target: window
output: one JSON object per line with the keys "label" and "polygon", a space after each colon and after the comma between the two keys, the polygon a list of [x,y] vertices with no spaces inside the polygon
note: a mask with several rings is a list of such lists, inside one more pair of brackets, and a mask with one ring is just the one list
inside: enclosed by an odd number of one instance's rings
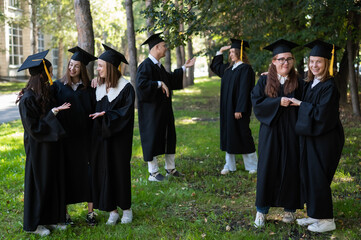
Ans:
{"label": "window", "polygon": [[20,65],[23,61],[23,47],[22,30],[19,26],[14,24],[15,25],[10,26],[9,29],[9,57],[10,57],[9,61],[10,65]]}
{"label": "window", "polygon": [[52,62],[53,68],[57,68],[58,58],[58,50],[57,48],[52,50],[53,60]]}
{"label": "window", "polygon": [[12,7],[16,8],[20,8],[20,0],[9,0],[9,6]]}
{"label": "window", "polygon": [[45,50],[44,39],[44,35],[40,32],[38,32],[38,51],[41,52]]}

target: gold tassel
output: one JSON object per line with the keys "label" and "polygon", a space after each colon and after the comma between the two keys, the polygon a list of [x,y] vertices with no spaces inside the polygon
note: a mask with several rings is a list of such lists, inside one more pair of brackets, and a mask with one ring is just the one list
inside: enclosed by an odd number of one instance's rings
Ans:
{"label": "gold tassel", "polygon": [[45,61],[44,59],[34,59],[31,61],[42,61],[44,66],[45,71],[49,81],[50,85],[54,84],[53,83],[52,79],[46,66]]}
{"label": "gold tassel", "polygon": [[334,58],[335,46],[333,43],[332,55],[330,64],[329,71],[330,75],[333,76],[333,70]]}
{"label": "gold tassel", "polygon": [[240,56],[240,60],[243,61],[243,39],[241,43]]}
{"label": "gold tassel", "polygon": [[118,68],[118,69],[121,74],[121,62]]}

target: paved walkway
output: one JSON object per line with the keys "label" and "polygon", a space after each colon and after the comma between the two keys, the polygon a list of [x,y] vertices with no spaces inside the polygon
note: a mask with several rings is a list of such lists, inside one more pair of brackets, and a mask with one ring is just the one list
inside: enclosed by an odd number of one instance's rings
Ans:
{"label": "paved walkway", "polygon": [[0,124],[18,119],[20,118],[18,107],[15,103],[17,97],[17,93],[12,93],[10,94],[0,94]]}

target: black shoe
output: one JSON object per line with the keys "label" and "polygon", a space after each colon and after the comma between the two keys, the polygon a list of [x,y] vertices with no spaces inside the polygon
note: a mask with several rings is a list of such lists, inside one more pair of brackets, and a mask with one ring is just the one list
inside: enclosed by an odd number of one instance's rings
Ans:
{"label": "black shoe", "polygon": [[87,214],[86,221],[87,222],[89,226],[95,226],[97,223],[95,216],[98,215],[94,212],[91,212]]}
{"label": "black shoe", "polygon": [[148,179],[150,181],[160,182],[164,180],[165,178],[163,175],[158,172],[154,173],[150,173],[150,175]]}
{"label": "black shoe", "polygon": [[184,174],[181,173],[175,169],[169,170],[166,169],[166,176],[172,175],[172,176],[176,177],[180,177],[184,175]]}
{"label": "black shoe", "polygon": [[66,217],[65,224],[68,225],[74,225],[74,223],[71,218],[69,214],[67,212]]}

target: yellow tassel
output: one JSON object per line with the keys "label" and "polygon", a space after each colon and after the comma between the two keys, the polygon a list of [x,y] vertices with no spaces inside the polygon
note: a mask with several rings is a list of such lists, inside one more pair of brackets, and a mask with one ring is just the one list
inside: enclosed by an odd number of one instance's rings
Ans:
{"label": "yellow tassel", "polygon": [[241,43],[240,56],[240,60],[243,61],[243,39]]}
{"label": "yellow tassel", "polygon": [[333,76],[333,68],[334,58],[335,46],[333,43],[332,55],[330,64],[329,71],[330,75]]}
{"label": "yellow tassel", "polygon": [[52,79],[46,66],[44,58],[43,60],[44,68],[49,80],[50,85],[54,84],[53,83]]}
{"label": "yellow tassel", "polygon": [[118,68],[119,72],[121,72],[121,62]]}

